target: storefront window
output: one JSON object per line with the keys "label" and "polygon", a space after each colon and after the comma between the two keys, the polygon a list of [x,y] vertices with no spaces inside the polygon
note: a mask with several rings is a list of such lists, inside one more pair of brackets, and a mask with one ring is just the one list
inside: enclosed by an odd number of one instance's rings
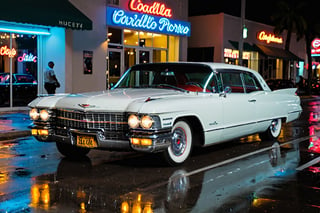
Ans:
{"label": "storefront window", "polygon": [[124,45],[138,46],[139,42],[138,43],[139,39],[139,35],[138,31],[131,30],[125,29],[124,30]]}
{"label": "storefront window", "polygon": [[1,47],[0,56],[0,106],[4,107],[15,106],[25,106],[37,96],[38,89],[37,70],[37,35],[14,34],[7,32],[9,33],[0,33],[0,49]]}
{"label": "storefront window", "polygon": [[153,50],[153,62],[157,63],[158,62],[162,62],[167,61],[167,51],[165,50],[155,50],[157,49]]}
{"label": "storefront window", "polygon": [[139,32],[139,46],[142,47],[151,47],[153,46],[152,37],[152,33],[143,32]]}
{"label": "storefront window", "polygon": [[167,39],[168,41],[168,37],[167,35],[159,34],[153,34],[153,47],[160,48],[168,48],[168,44]]}
{"label": "storefront window", "polygon": [[136,49],[132,48],[125,48],[125,70],[129,69],[132,66],[136,64]]}

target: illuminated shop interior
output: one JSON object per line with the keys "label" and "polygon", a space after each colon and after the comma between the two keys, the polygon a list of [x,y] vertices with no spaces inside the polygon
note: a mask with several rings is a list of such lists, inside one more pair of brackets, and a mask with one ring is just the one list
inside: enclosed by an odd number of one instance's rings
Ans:
{"label": "illuminated shop interior", "polygon": [[154,62],[158,62],[179,61],[179,37],[164,34],[154,33],[144,31],[140,31],[129,29],[121,29],[108,27],[108,56],[107,61],[109,69],[107,75],[108,82],[113,84],[117,82],[122,74],[130,67],[136,64]]}

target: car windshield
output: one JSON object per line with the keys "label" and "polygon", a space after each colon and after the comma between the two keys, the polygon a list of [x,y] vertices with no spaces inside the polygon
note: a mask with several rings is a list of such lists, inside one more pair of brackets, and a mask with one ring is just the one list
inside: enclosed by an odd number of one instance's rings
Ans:
{"label": "car windshield", "polygon": [[207,66],[202,65],[188,64],[151,64],[147,65],[139,65],[135,66],[128,70],[114,88],[160,88],[182,90],[201,92],[216,92],[211,88],[215,82],[214,74],[211,68]]}

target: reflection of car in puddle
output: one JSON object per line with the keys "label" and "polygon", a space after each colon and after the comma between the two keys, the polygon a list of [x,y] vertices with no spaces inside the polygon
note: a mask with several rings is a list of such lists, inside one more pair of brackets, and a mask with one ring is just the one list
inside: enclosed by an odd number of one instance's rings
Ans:
{"label": "reflection of car in puddle", "polygon": [[[130,188],[130,182],[117,185],[115,182],[109,179],[127,175],[127,178],[134,179],[139,176],[130,172],[121,172],[105,179],[103,185],[100,185],[90,177],[100,176],[99,172],[100,168],[96,169],[91,165],[90,161],[77,164],[80,167],[75,171],[82,171],[82,174],[75,174],[70,170],[72,162],[65,160],[62,161],[57,172],[56,179],[49,186],[43,185],[50,188],[50,203],[56,205],[62,204],[63,208],[70,207],[68,210],[79,211],[91,211],[104,209],[106,211],[127,213],[144,212],[213,212],[220,211],[232,208],[234,212],[240,212],[244,209],[262,202],[268,202],[259,195],[264,195],[268,189],[289,175],[293,174],[300,161],[299,148],[298,144],[288,145],[284,149],[277,142],[273,146],[253,155],[248,155],[236,161],[221,165],[204,168],[204,171],[198,170],[198,172],[190,173],[184,170],[178,170],[174,171],[167,181],[149,186],[151,185]],[[41,199],[47,197],[33,191],[32,195],[40,198],[32,198],[34,208],[41,208]],[[78,176],[85,177],[83,182],[75,181]],[[40,176],[37,180],[39,185],[42,179]],[[140,173],[143,171],[136,168],[136,172]],[[41,193],[49,192],[44,188]],[[38,201],[38,205],[33,201]]]}
{"label": "reflection of car in puddle", "polygon": [[[204,173],[202,185],[197,201],[186,208],[188,212],[226,212],[223,210],[231,209],[235,212],[240,212],[245,209],[260,202],[265,199],[259,199],[259,194],[260,194],[273,184],[282,179],[278,177],[283,177],[294,173],[295,169],[298,165],[300,158],[298,146],[295,146],[288,151],[281,151],[278,143],[275,143],[269,151],[228,164],[227,165],[208,170]],[[186,203],[192,204],[179,196],[177,199],[167,199],[166,204],[164,207],[167,212],[184,212],[181,208]],[[175,194],[168,190],[168,198],[172,198],[171,194]],[[190,181],[192,181],[193,177],[189,176]],[[181,178],[186,179],[185,174]],[[169,182],[169,185],[176,185]],[[182,200],[183,204],[179,202]]]}

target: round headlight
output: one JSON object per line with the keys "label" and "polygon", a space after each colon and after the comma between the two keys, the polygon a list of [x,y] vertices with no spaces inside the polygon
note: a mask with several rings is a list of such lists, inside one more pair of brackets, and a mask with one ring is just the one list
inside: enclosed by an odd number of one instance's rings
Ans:
{"label": "round headlight", "polygon": [[29,112],[29,115],[32,120],[36,120],[39,119],[39,114],[37,109],[36,108],[32,108]]}
{"label": "round headlight", "polygon": [[44,109],[40,111],[40,117],[42,121],[46,121],[49,120],[50,116],[49,112],[45,109]]}
{"label": "round headlight", "polygon": [[138,128],[140,123],[140,121],[138,117],[138,116],[132,114],[132,115],[129,116],[128,120],[128,124],[130,128]]}
{"label": "round headlight", "polygon": [[146,129],[150,129],[152,126],[154,121],[153,120],[150,116],[146,115],[144,116],[143,116],[141,120],[141,124],[140,124],[142,128]]}

